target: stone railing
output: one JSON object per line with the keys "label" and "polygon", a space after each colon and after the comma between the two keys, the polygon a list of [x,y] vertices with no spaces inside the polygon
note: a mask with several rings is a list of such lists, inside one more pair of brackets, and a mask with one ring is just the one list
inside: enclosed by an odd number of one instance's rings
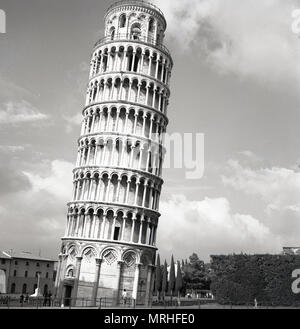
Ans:
{"label": "stone railing", "polygon": [[102,44],[115,41],[127,41],[140,42],[150,44],[158,48],[170,56],[171,56],[170,52],[167,47],[163,45],[164,44],[158,42],[153,38],[141,36],[135,37],[131,34],[117,34],[114,36],[108,36],[104,37],[97,41],[94,47],[95,48]]}
{"label": "stone railing", "polygon": [[151,3],[147,1],[139,0],[121,0],[123,1],[119,1],[110,6],[107,11],[108,12],[113,8],[118,7],[124,5],[131,5],[142,6],[150,8],[155,10],[161,14],[164,18],[164,14],[163,13],[158,7]]}

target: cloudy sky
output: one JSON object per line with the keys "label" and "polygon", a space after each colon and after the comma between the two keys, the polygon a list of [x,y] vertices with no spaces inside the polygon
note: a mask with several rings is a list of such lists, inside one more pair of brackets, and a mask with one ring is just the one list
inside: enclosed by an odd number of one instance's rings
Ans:
{"label": "cloudy sky", "polygon": [[[300,246],[300,128],[300,40],[291,30],[291,11],[300,7],[300,1],[291,0],[155,0],[164,12],[168,22],[166,43],[172,53],[175,64],[171,82],[172,95],[169,110],[169,133],[205,133],[205,174],[200,180],[186,180],[185,169],[165,168],[164,173],[165,182],[161,202],[161,217],[158,236],[158,246],[163,257],[185,258],[195,251],[206,261],[211,254],[280,252],[283,246]],[[40,248],[44,256],[56,257],[66,222],[66,203],[70,201],[72,189],[72,171],[76,158],[77,147],[76,142],[80,132],[81,111],[84,104],[90,56],[93,45],[103,34],[103,17],[106,9],[114,0],[2,0],[0,7],[7,12],[7,33],[0,36],[0,249],[37,252]]]}

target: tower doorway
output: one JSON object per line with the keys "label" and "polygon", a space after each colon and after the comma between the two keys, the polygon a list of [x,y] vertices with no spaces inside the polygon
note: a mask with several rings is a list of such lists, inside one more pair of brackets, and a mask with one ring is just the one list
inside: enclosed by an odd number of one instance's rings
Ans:
{"label": "tower doorway", "polygon": [[72,288],[72,286],[66,285],[65,288],[64,303],[65,306],[70,306],[71,304]]}
{"label": "tower doorway", "polygon": [[120,231],[120,227],[115,227],[114,236],[114,240],[117,241],[119,240]]}

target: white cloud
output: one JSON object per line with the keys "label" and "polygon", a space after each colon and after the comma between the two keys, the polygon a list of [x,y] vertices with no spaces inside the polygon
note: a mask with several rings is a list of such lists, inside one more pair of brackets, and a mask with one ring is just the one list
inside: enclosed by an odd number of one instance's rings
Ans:
{"label": "white cloud", "polygon": [[76,125],[76,126],[80,125],[83,119],[83,117],[81,113],[77,113],[76,115],[70,117],[64,116],[64,119],[69,123],[72,125]]}
{"label": "white cloud", "polygon": [[192,51],[194,56],[205,55],[209,63],[218,71],[224,73],[234,73],[243,77],[250,77],[260,82],[272,82],[282,89],[287,83],[287,88],[298,90],[300,83],[300,53],[299,40],[296,35],[292,33],[291,28],[292,23],[291,12],[299,5],[296,0],[262,0],[258,1],[248,0],[158,0],[154,1],[164,11],[169,25],[167,35],[169,35],[169,42],[175,41],[184,51]]}
{"label": "white cloud", "polygon": [[33,188],[33,193],[38,193],[41,191],[47,192],[51,194],[56,197],[66,200],[71,198],[72,188],[72,171],[74,168],[74,164],[60,160],[56,160],[51,163],[51,170],[50,175],[44,177],[39,174],[35,174],[27,172],[24,172],[25,176],[27,176]]}
{"label": "white cloud", "polygon": [[271,168],[265,168],[253,169],[249,167],[242,166],[237,160],[230,160],[228,164],[232,174],[226,176],[222,176],[222,180],[225,185],[250,195],[260,197],[266,204],[267,212],[277,210],[279,211],[287,209],[291,210],[299,209],[300,205],[300,173],[291,169],[275,167]]}
{"label": "white cloud", "polygon": [[16,146],[4,145],[0,145],[0,152],[10,152],[14,153],[17,152],[21,152],[25,150],[25,147],[23,146]]}
{"label": "white cloud", "polygon": [[0,96],[1,98],[10,99],[19,99],[25,97],[25,98],[30,97],[34,97],[34,98],[38,97],[31,91],[11,81],[6,77],[1,76],[0,79]]}
{"label": "white cloud", "polygon": [[254,152],[247,150],[243,151],[238,152],[239,155],[243,156],[249,160],[250,161],[257,162],[261,162],[262,160],[261,158],[257,156]]}
{"label": "white cloud", "polygon": [[233,213],[229,201],[225,198],[212,199],[208,198],[201,201],[189,201],[182,195],[173,196],[170,200],[161,203],[161,210],[162,216],[159,223],[158,240],[158,245],[161,253],[167,257],[170,253],[176,253],[176,258],[185,257],[196,251],[203,258],[207,260],[210,254],[237,253],[243,252],[250,253],[280,252],[282,245],[281,238],[273,233],[259,220],[250,215]]}
{"label": "white cloud", "polygon": [[66,116],[64,116],[64,120],[67,122],[66,127],[66,132],[69,133],[73,131],[73,128],[80,126],[82,122],[83,118],[81,113],[77,113],[76,115],[68,117]]}
{"label": "white cloud", "polygon": [[31,171],[25,173],[30,183],[26,189],[18,190],[12,195],[4,195],[0,196],[0,213],[6,214],[0,218],[1,229],[0,232],[0,248],[12,248],[18,250],[35,250],[42,249],[44,254],[55,257],[60,246],[60,238],[63,234],[66,223],[66,215],[67,211],[66,204],[71,200],[72,188],[72,170],[74,166],[70,163],[62,160],[55,160],[42,165],[38,164]]}
{"label": "white cloud", "polygon": [[[267,168],[252,168],[248,166],[242,165],[236,160],[230,160],[228,164],[227,174],[221,178],[226,188],[231,188],[238,192],[238,196],[239,200],[247,200],[249,197],[249,202],[245,203],[245,207],[251,207],[247,211],[258,209],[260,207],[266,211],[262,212],[264,217],[262,222],[275,234],[280,235],[285,245],[299,245],[300,227],[300,172],[290,169],[277,167]],[[228,190],[229,194],[232,191]]]}
{"label": "white cloud", "polygon": [[41,113],[29,103],[28,102],[23,100],[24,101],[18,102],[9,102],[5,104],[4,109],[0,109],[0,124],[15,124],[22,123],[39,121],[47,119],[49,117],[46,115]]}

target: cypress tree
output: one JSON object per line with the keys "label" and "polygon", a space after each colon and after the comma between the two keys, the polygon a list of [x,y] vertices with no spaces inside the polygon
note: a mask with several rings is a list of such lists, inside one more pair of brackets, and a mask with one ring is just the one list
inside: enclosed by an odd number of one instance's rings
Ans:
{"label": "cypress tree", "polygon": [[180,295],[183,285],[182,273],[181,271],[180,264],[178,261],[177,268],[177,272],[175,288],[176,294],[178,294],[178,297],[180,297]]}
{"label": "cypress tree", "polygon": [[175,288],[176,278],[175,269],[174,258],[172,254],[171,262],[170,273],[169,284],[168,291],[169,295],[173,296],[173,295]]}
{"label": "cypress tree", "polygon": [[185,265],[184,260],[182,260],[182,264],[181,267],[183,271],[185,267]]}
{"label": "cypress tree", "polygon": [[167,291],[168,279],[168,272],[166,259],[165,261],[162,274],[162,288],[163,298],[165,298],[165,295]]}
{"label": "cypress tree", "polygon": [[158,297],[160,300],[160,293],[162,289],[162,274],[160,262],[160,255],[158,255],[157,260],[156,268],[155,285],[155,290],[154,292]]}

